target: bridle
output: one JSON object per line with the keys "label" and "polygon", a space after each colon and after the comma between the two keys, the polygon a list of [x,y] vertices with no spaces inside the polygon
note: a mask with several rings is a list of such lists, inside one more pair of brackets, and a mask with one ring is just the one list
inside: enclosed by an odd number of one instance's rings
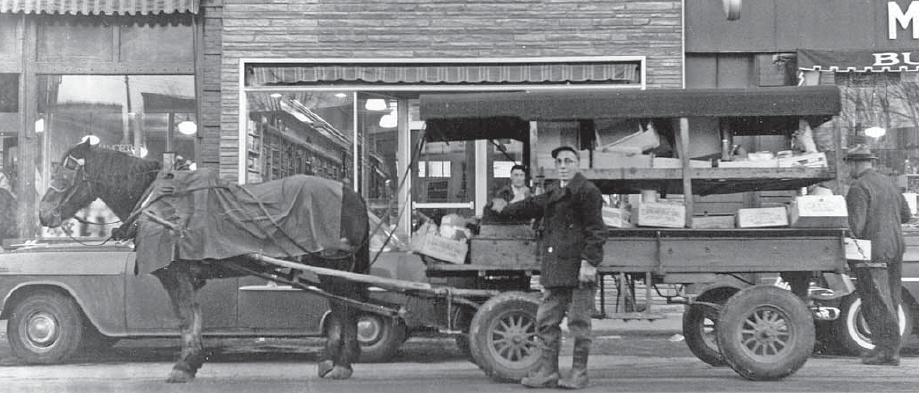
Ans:
{"label": "bridle", "polygon": [[[85,168],[85,158],[76,158],[71,155],[68,155],[58,169],[59,176],[54,176],[51,181],[49,187],[56,192],[64,195],[56,205],[52,209],[53,216],[63,221],[61,215],[61,207],[70,201],[77,192],[77,179],[89,189],[88,193],[93,194],[92,185],[94,180],[89,177]],[[113,224],[119,222],[103,223],[90,222],[74,215],[73,219],[84,224],[97,225],[104,225]]]}

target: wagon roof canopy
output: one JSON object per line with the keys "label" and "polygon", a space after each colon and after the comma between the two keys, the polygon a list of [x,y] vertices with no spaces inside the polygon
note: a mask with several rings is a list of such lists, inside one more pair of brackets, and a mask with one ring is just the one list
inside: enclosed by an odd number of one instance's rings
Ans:
{"label": "wagon roof canopy", "polygon": [[752,89],[664,89],[644,90],[622,89],[510,92],[458,94],[438,94],[422,95],[420,102],[420,115],[423,120],[443,119],[496,118],[516,118],[526,121],[540,120],[557,121],[608,118],[655,118],[703,116],[728,117],[822,116],[837,115],[841,107],[839,89],[835,86],[790,86]]}

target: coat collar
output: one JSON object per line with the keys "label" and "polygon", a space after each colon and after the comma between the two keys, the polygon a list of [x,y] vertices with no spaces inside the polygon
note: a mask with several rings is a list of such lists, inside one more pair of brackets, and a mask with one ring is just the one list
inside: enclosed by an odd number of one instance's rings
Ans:
{"label": "coat collar", "polygon": [[551,193],[548,201],[553,202],[558,200],[565,196],[568,192],[575,193],[579,192],[586,182],[588,180],[579,172],[577,172],[564,188],[559,186],[559,182],[554,183],[554,187],[550,191]]}

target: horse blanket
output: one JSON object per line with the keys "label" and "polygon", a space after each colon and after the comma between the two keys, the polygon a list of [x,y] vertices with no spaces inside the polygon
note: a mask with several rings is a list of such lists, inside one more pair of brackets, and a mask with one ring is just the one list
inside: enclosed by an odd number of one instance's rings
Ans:
{"label": "horse blanket", "polygon": [[194,171],[164,171],[158,175],[141,207],[135,240],[138,264],[137,273],[148,273],[164,267],[174,260],[209,260],[230,258],[257,252],[274,258],[289,258],[308,254],[337,255],[356,252],[364,238],[355,238],[342,241],[342,217],[358,213],[367,214],[363,202],[356,193],[344,189],[342,183],[318,177],[299,175],[257,184],[237,185],[220,180],[216,171],[205,169]]}

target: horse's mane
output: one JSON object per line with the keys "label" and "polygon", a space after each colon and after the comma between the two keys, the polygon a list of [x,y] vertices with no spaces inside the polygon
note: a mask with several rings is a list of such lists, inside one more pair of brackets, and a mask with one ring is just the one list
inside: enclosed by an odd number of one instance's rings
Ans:
{"label": "horse's mane", "polygon": [[98,187],[97,194],[121,219],[125,219],[132,210],[147,188],[156,178],[157,173],[162,169],[162,164],[157,161],[135,157],[122,152],[93,146],[86,156],[85,169],[90,177],[94,180],[93,187]]}

